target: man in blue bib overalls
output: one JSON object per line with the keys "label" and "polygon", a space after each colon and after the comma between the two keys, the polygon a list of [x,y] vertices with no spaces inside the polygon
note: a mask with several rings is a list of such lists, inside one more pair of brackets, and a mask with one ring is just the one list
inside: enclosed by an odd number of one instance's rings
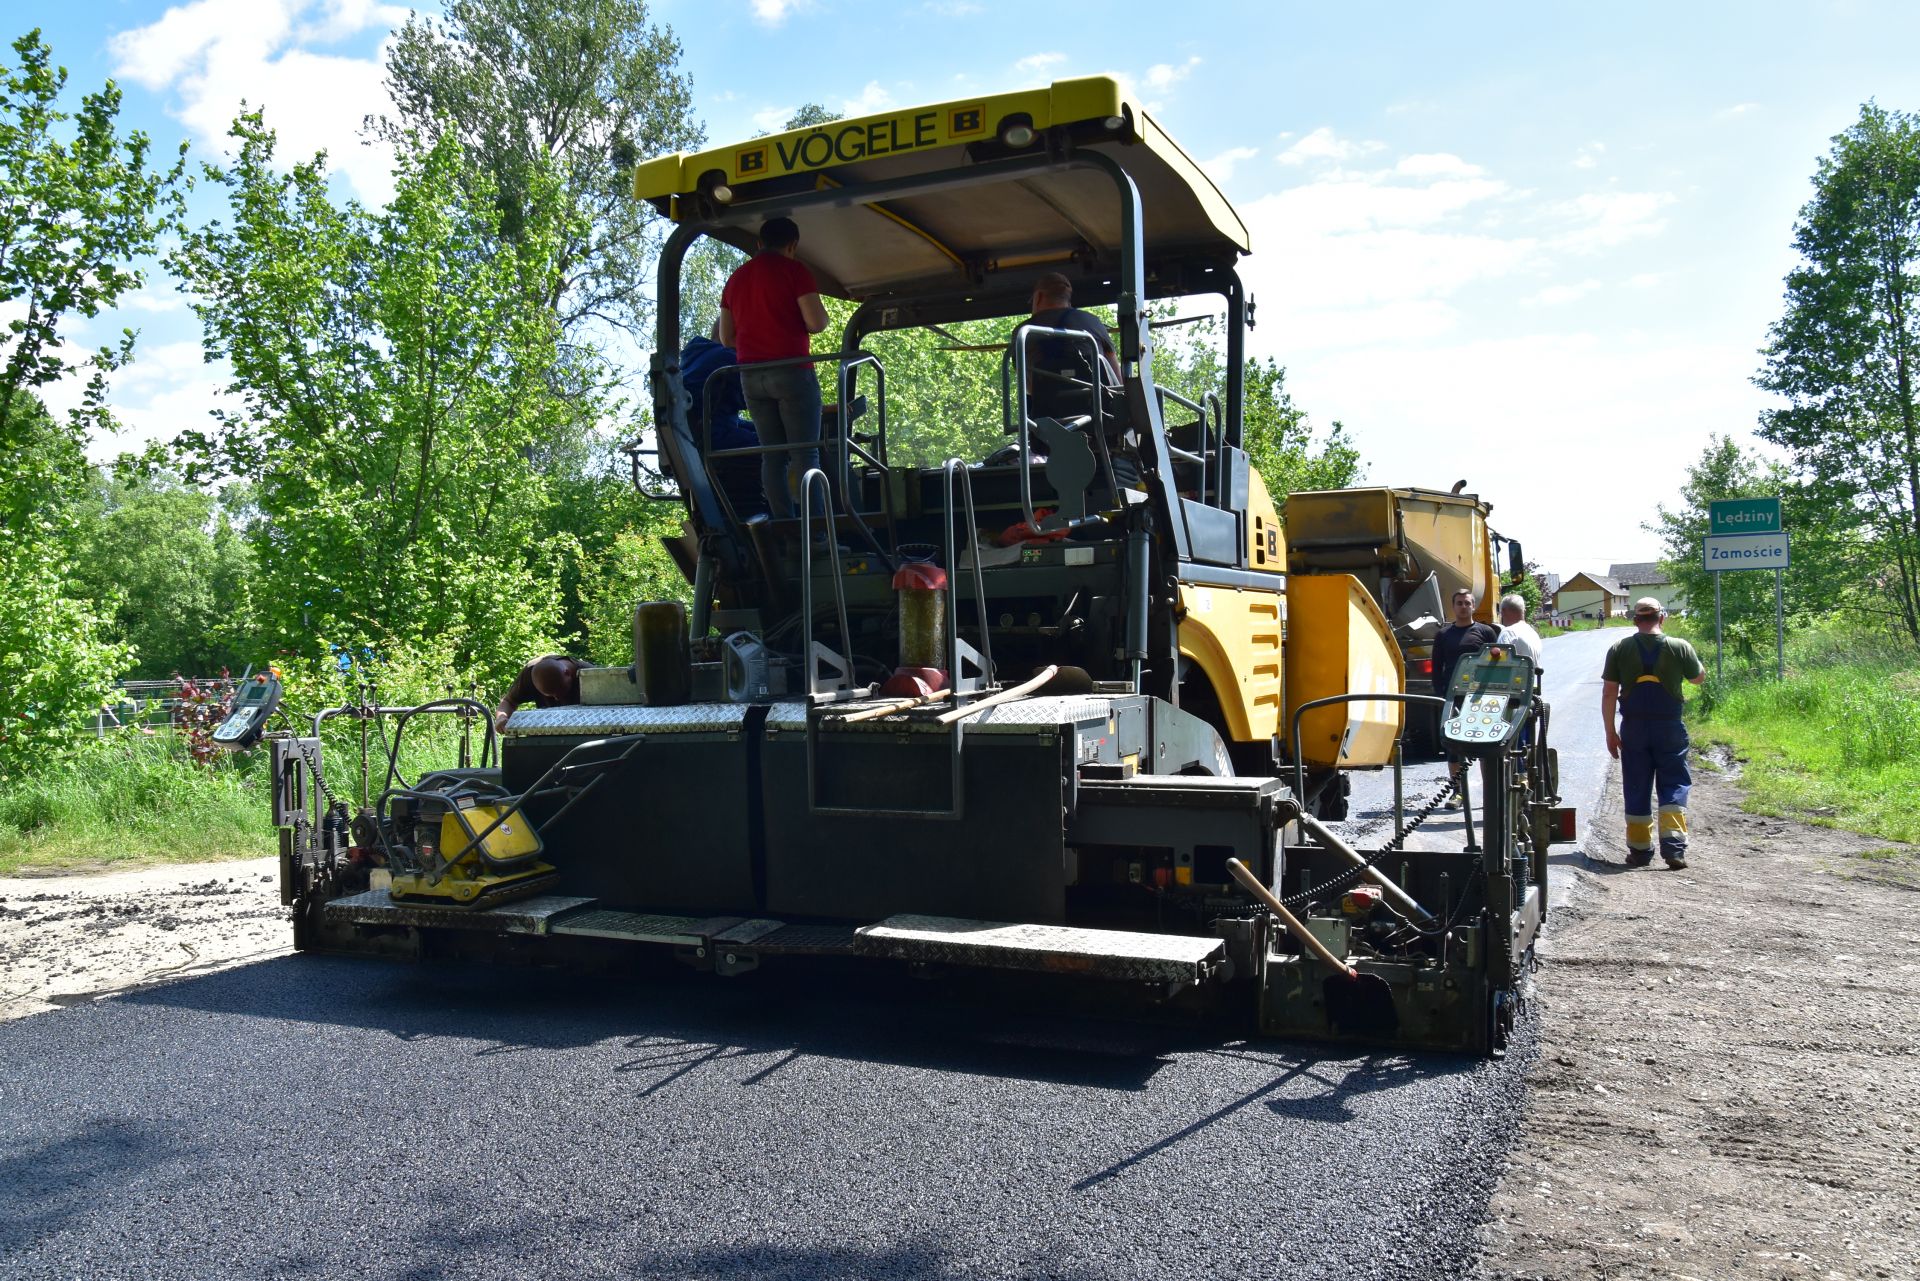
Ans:
{"label": "man in blue bib overalls", "polygon": [[[1687,760],[1689,742],[1682,716],[1682,682],[1704,683],[1704,667],[1692,646],[1684,640],[1664,635],[1660,629],[1667,613],[1655,597],[1636,600],[1633,615],[1637,630],[1610,648],[1603,669],[1602,711],[1609,753],[1621,762],[1629,866],[1650,865],[1654,852],[1654,803],[1657,790],[1659,850],[1669,868],[1685,868],[1688,841],[1686,807],[1691,781]],[[1616,729],[1616,708],[1621,720]]]}

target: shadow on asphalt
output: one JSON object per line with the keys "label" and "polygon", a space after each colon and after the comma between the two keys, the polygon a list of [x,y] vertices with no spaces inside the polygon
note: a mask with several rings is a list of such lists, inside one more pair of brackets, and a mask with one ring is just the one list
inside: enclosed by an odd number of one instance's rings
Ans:
{"label": "shadow on asphalt", "polygon": [[1229,1054],[1274,1066],[1275,1081],[1191,1128],[1194,1132],[1305,1074],[1328,1085],[1325,1097],[1275,1102],[1276,1112],[1329,1122],[1351,1117],[1343,1102],[1355,1095],[1472,1067],[1473,1061],[1445,1055],[1356,1057],[1350,1048],[1245,1040],[1246,1024],[1145,1005],[1118,1013],[1091,1005],[1087,984],[963,980],[931,982],[867,964],[812,963],[727,980],[687,971],[668,961],[635,974],[586,978],[547,970],[297,955],[149,988],[116,999],[134,1005],[287,1019],[368,1030],[404,1040],[470,1040],[477,1059],[609,1044],[621,1051],[613,1071],[631,1076],[644,1098],[670,1089],[694,1074],[759,1061],[743,1085],[764,1083],[803,1058],[816,1057],[1140,1093],[1180,1053]]}
{"label": "shadow on asphalt", "polygon": [[195,1157],[198,1149],[182,1135],[133,1120],[88,1120],[78,1132],[36,1146],[17,1148],[0,1157],[0,1189],[5,1191],[10,1212],[0,1230],[0,1258],[4,1258],[13,1244],[30,1241],[59,1228],[102,1198],[112,1197],[151,1168]]}
{"label": "shadow on asphalt", "polygon": [[629,1052],[614,1070],[635,1075],[647,1095],[723,1061],[760,1058],[767,1062],[746,1083],[765,1081],[802,1056],[812,1056],[1141,1092],[1177,1051],[1221,1043],[1221,1036],[1184,1023],[1096,1015],[1026,996],[996,1001],[988,990],[925,981],[827,962],[728,979],[686,971],[668,962],[636,973],[584,978],[544,970],[319,956],[289,956],[117,997],[129,1004],[289,1019],[369,1030],[404,1040],[471,1039],[476,1059],[608,1044]]}
{"label": "shadow on asphalt", "polygon": [[[1357,1118],[1350,1101],[1361,1095],[1398,1088],[1417,1081],[1468,1073],[1481,1069],[1482,1060],[1458,1055],[1372,1055],[1360,1061],[1341,1060],[1330,1063],[1308,1050],[1261,1053],[1262,1047],[1241,1047],[1208,1052],[1272,1065],[1278,1070],[1272,1080],[1075,1184],[1075,1191],[1085,1191],[1125,1173],[1133,1167],[1192,1138],[1262,1099],[1275,1116],[1301,1121],[1345,1123]],[[1326,1087],[1324,1092],[1304,1097],[1268,1098],[1302,1077]]]}

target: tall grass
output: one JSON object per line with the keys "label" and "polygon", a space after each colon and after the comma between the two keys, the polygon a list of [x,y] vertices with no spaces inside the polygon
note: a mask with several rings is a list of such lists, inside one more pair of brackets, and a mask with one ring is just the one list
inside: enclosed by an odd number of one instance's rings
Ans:
{"label": "tall grass", "polygon": [[[216,752],[208,763],[195,762],[174,732],[150,736],[132,732],[84,742],[70,753],[41,760],[0,787],[0,876],[28,869],[47,871],[92,869],[152,861],[189,861],[262,856],[278,848],[271,820],[267,749],[263,746],[247,753]],[[331,718],[321,727],[322,757],[327,782],[340,800],[357,809],[362,801],[361,751],[366,754],[365,800],[374,802],[387,786],[415,782],[425,770],[456,765],[462,728],[459,716],[419,715],[407,726],[391,769],[396,719]],[[362,670],[342,671],[329,662],[288,669],[281,726],[305,736],[316,711],[363,701],[402,707],[471,691],[486,703],[493,696],[455,678],[449,657],[401,655]],[[480,714],[470,723],[473,761],[480,762],[486,719]]]}
{"label": "tall grass", "polygon": [[1810,819],[1905,841],[1920,841],[1920,659],[1901,638],[1830,620],[1789,637],[1785,679],[1776,679],[1771,652],[1729,662],[1723,680],[1711,678],[1711,637],[1695,639],[1709,665],[1709,682],[1695,704],[1698,740],[1727,742],[1748,761],[1743,779],[1751,805],[1765,812]]}
{"label": "tall grass", "polygon": [[9,783],[0,793],[0,875],[29,869],[50,870],[100,868],[144,862],[256,857],[272,853],[276,847],[267,809],[268,795],[262,762],[222,756],[209,766],[196,764],[170,736],[125,735],[96,742]]}

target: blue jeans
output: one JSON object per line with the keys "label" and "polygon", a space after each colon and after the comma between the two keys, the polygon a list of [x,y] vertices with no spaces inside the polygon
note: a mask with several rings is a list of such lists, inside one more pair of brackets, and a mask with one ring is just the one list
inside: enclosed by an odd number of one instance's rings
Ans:
{"label": "blue jeans", "polygon": [[[761,480],[771,517],[778,519],[794,515],[793,493],[806,471],[819,466],[822,413],[821,391],[814,369],[806,365],[764,368],[749,364],[739,367],[747,411],[763,446],[806,444],[811,448],[762,455]],[[816,516],[825,516],[826,508],[817,495],[813,504]]]}
{"label": "blue jeans", "polygon": [[1649,852],[1653,849],[1655,802],[1657,794],[1659,847],[1663,856],[1685,855],[1688,844],[1686,806],[1692,781],[1687,761],[1689,741],[1684,722],[1678,718],[1625,717],[1622,724],[1620,757],[1627,842],[1631,850]]}

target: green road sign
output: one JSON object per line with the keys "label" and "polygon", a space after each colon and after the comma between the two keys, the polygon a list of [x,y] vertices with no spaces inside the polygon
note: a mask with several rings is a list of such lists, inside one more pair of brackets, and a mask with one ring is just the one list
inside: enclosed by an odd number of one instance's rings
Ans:
{"label": "green road sign", "polygon": [[1710,506],[1710,523],[1708,532],[1709,536],[1774,533],[1782,531],[1780,500],[1776,497],[1762,497],[1711,501]]}

